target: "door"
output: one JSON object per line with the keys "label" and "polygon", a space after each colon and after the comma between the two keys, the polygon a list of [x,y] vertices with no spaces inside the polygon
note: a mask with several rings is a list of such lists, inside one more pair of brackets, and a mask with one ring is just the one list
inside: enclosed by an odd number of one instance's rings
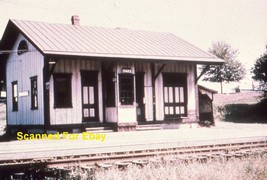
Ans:
{"label": "door", "polygon": [[136,94],[137,110],[137,121],[140,122],[144,122],[145,120],[145,112],[144,95],[144,73],[142,72],[137,72],[136,75],[135,79],[136,81]]}
{"label": "door", "polygon": [[82,87],[82,121],[85,122],[98,122],[99,120],[98,100],[98,71],[81,71]]}
{"label": "door", "polygon": [[163,75],[163,79],[164,105],[164,109],[165,119],[178,119],[182,116],[187,116],[187,76],[186,74],[176,73],[164,73]]}

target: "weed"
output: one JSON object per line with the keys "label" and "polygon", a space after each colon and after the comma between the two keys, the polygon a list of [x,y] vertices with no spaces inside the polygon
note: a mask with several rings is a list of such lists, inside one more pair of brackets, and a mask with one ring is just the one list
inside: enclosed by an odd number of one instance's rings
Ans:
{"label": "weed", "polygon": [[96,179],[103,179],[107,180],[120,179],[127,179],[131,180],[142,179],[162,179],[179,180],[177,179],[186,180],[192,179],[201,180],[211,180],[215,179],[220,180],[227,179],[231,180],[240,179],[248,180],[246,179],[266,179],[267,177],[266,166],[267,168],[267,158],[258,156],[258,157],[251,156],[246,158],[238,159],[232,158],[224,161],[211,159],[204,163],[194,161],[190,163],[186,163],[179,161],[174,162],[166,161],[161,164],[156,166],[152,163],[148,163],[146,166],[142,167],[134,165],[130,165],[127,169],[121,170],[115,167],[107,170],[96,171],[95,176]]}

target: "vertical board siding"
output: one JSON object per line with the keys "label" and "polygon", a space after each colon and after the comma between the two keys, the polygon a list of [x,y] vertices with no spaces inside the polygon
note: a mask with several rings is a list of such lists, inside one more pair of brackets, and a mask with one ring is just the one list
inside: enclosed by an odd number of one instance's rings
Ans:
{"label": "vertical board siding", "polygon": [[53,76],[51,76],[50,81],[50,91],[49,89],[50,97],[50,121],[52,125],[61,124],[82,124],[82,101],[81,96],[82,98],[81,91],[82,93],[81,86],[81,77],[80,70],[93,70],[98,71],[98,91],[99,107],[98,105],[99,110],[99,114],[100,122],[103,122],[103,111],[102,84],[101,69],[101,65],[100,61],[96,61],[89,59],[88,60],[82,59],[60,59],[55,66],[54,73],[72,73],[72,108],[54,108],[54,93]]}
{"label": "vertical board siding", "polygon": [[127,105],[129,106],[120,106],[118,109],[118,117],[117,122],[120,123],[136,123],[137,121],[137,117],[136,117],[137,115],[136,108],[135,106],[131,106]]}
{"label": "vertical board siding", "polygon": [[115,77],[117,77],[117,80],[113,83],[115,83],[115,107],[105,107],[105,121],[107,122],[116,123],[118,120],[118,101],[119,97],[118,90],[118,79],[117,68],[117,63],[114,63],[115,65],[112,66],[112,70],[115,74]]}
{"label": "vertical board siding", "polygon": [[[162,72],[186,73],[187,73],[187,88],[188,94],[187,92],[188,100],[188,105],[187,103],[188,111],[188,116],[196,117],[197,106],[196,102],[198,97],[197,96],[195,80],[195,69],[196,67],[192,64],[184,64],[177,63],[173,64],[166,64]],[[156,119],[159,120],[164,120],[164,99],[163,94],[164,96],[163,89],[163,80],[162,73],[161,73],[156,80],[155,84],[156,112]],[[155,66],[156,72],[160,67],[160,65],[155,64]]]}
{"label": "vertical board siding", "polygon": [[145,95],[144,93],[145,97],[145,117],[147,121],[153,121],[153,95],[152,86],[149,86],[145,87]]}
{"label": "vertical board siding", "polygon": [[117,113],[117,107],[107,107],[106,110],[106,122],[116,123],[118,118]]}
{"label": "vertical board siding", "polygon": [[194,121],[198,120],[198,87],[196,83],[195,82],[195,78],[196,66],[192,65],[191,65],[189,66],[188,67],[188,71],[192,73],[189,73],[188,76],[188,80],[187,78],[188,84],[188,116],[190,121]]}
{"label": "vertical board siding", "polygon": [[[43,55],[30,44],[31,43],[27,41],[29,52],[19,55],[15,52],[11,53],[7,61],[6,70],[7,68],[7,107],[8,125],[44,125],[43,84],[43,75],[44,59]],[[98,71],[98,98],[99,102],[98,105],[100,122],[103,122],[103,106],[101,61],[90,59],[59,59],[55,67],[54,73],[72,73],[72,108],[54,108],[54,91],[53,76],[51,76],[49,85],[50,101],[50,122],[52,125],[63,124],[81,124],[82,122],[81,75],[80,70],[91,70]],[[136,63],[117,63],[117,67],[114,67],[117,73],[116,91],[118,94],[118,74],[122,72],[122,68],[131,68],[133,74],[136,72],[144,72],[144,85],[145,107],[145,112],[146,120],[149,121],[153,120],[153,100],[152,77],[150,63],[145,63],[140,62]],[[166,65],[161,72],[187,73],[188,109],[188,116],[196,116],[197,112],[197,104],[198,92],[196,91],[195,74],[196,66],[192,64],[187,64],[174,63]],[[116,98],[117,108],[106,108],[106,118],[107,122],[136,122],[136,102],[131,106],[125,106],[119,105],[119,97],[117,93]],[[158,77],[155,82],[156,120],[164,120],[164,114],[163,79],[161,73]],[[32,77],[37,75],[38,89],[38,110],[31,110],[31,88],[30,77]],[[18,92],[28,92],[29,96],[19,97],[18,100],[18,111],[14,112],[12,110],[12,89],[11,82],[16,81],[18,82]],[[13,50],[17,50],[20,41],[26,39],[21,35],[19,35],[14,45]],[[161,66],[161,64],[154,64],[155,70],[157,72]]]}
{"label": "vertical board siding", "polygon": [[153,119],[153,98],[152,83],[151,68],[149,63],[135,63],[135,71],[138,72],[144,72],[144,86],[145,110],[145,117],[147,121],[152,121]]}
{"label": "vertical board siding", "polygon": [[[43,55],[33,47],[33,45],[29,42],[21,35],[19,35],[15,43],[13,48],[14,52],[10,54],[9,58],[8,58],[6,67],[7,79],[7,113],[8,119],[7,121],[8,125],[44,125],[44,115],[43,92],[43,72],[42,72],[44,65],[44,59]],[[11,82],[16,81],[18,82],[18,92],[28,92],[29,94],[28,96],[18,97],[18,111],[12,112],[12,89]],[[31,110],[31,88],[30,77],[34,77],[32,76],[37,76],[38,100],[38,109]],[[18,55],[16,51],[19,44],[24,39],[27,43],[29,51],[20,55]]]}
{"label": "vertical board siding", "polygon": [[[117,122],[120,123],[128,123],[135,122],[137,121],[136,104],[136,100],[134,100],[133,105],[121,105],[120,103],[119,96],[118,94],[117,100],[118,104],[118,108],[117,113],[118,113],[117,118],[118,116]],[[117,82],[119,82],[119,74],[122,73],[122,69],[125,68],[129,68],[132,70],[132,74],[135,74],[135,68],[134,63],[126,62],[124,63],[121,62],[117,63]],[[136,96],[135,87],[136,87],[135,83],[135,79],[134,82],[134,97]],[[119,90],[119,83],[117,83],[116,86],[117,86],[117,90]],[[117,93],[119,92],[117,91],[116,91]]]}
{"label": "vertical board siding", "polygon": [[161,73],[156,80],[155,83],[155,96],[156,112],[156,120],[164,120],[164,100],[163,95],[164,97],[163,88],[163,78]]}

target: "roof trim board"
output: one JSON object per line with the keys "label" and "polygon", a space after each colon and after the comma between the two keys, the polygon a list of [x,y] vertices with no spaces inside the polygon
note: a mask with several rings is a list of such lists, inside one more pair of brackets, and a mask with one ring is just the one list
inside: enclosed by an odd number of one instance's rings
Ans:
{"label": "roof trim board", "polygon": [[113,58],[126,59],[139,60],[137,59],[144,60],[150,60],[167,61],[172,62],[176,61],[183,62],[191,62],[209,64],[222,64],[222,61],[215,58],[211,58],[191,57],[168,57],[154,56],[138,55],[140,56],[135,55],[131,55],[127,54],[126,55],[120,54],[103,54],[89,53],[91,54],[85,53],[65,52],[64,53],[60,52],[50,51],[44,51],[45,56],[46,55],[53,56],[53,55],[60,56],[70,56],[75,57],[73,56],[81,57],[102,58],[100,57],[107,58]]}

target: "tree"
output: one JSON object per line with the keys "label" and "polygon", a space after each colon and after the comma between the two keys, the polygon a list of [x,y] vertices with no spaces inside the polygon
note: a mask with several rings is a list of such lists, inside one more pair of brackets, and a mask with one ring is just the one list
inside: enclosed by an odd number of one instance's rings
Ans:
{"label": "tree", "polygon": [[254,67],[252,67],[252,71],[251,71],[254,75],[252,77],[254,80],[259,81],[265,88],[267,85],[267,44],[266,46],[266,52],[262,55],[261,56],[261,57],[257,59],[254,65]]}
{"label": "tree", "polygon": [[[238,50],[233,48],[228,44],[224,42],[217,42],[212,44],[212,46],[209,50],[210,53],[224,60],[226,62],[222,65],[210,65],[208,70],[204,73],[204,81],[219,82],[221,85],[221,93],[223,93],[223,87],[222,83],[225,82],[237,82],[243,79],[245,74],[245,69],[243,65],[235,58],[237,58]],[[201,69],[204,70],[206,66],[202,66]]]}

